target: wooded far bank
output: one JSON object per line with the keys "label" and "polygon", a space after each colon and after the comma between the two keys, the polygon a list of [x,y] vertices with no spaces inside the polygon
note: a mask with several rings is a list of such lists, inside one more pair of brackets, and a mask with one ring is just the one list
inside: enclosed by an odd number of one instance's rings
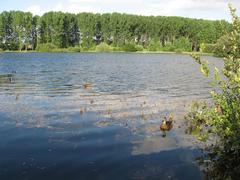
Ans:
{"label": "wooded far bank", "polygon": [[168,51],[183,52],[199,51],[200,47],[204,47],[205,51],[210,53],[214,52],[217,48],[221,49],[222,43],[226,43],[227,35],[232,26],[226,21],[215,21],[177,17],[151,16],[141,16],[115,13],[109,14],[102,14],[84,13],[74,14],[59,12],[48,12],[41,16],[33,16],[30,12],[12,11],[9,12],[2,12],[0,15],[0,47],[2,51],[8,50],[11,51],[33,50],[46,52],[49,51],[70,51],[74,52],[87,51],[140,51],[144,50],[149,51]]}

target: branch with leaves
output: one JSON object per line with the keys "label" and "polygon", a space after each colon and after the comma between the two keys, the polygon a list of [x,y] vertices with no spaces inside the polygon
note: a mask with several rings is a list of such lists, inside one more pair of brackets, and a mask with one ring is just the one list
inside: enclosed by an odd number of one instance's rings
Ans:
{"label": "branch with leaves", "polygon": [[[207,147],[207,153],[205,154],[204,159],[209,159],[211,163],[209,171],[211,177],[215,179],[221,178],[226,179],[233,179],[240,174],[240,101],[240,61],[239,54],[240,50],[238,44],[240,33],[240,19],[236,14],[236,10],[230,4],[229,7],[232,17],[232,26],[233,28],[229,38],[231,42],[230,53],[223,59],[224,63],[224,67],[221,71],[217,68],[215,68],[214,79],[215,90],[211,91],[212,102],[211,106],[207,103],[194,103],[190,111],[186,116],[188,127],[187,132],[197,136],[200,141],[209,141],[214,144],[210,147]],[[201,72],[206,76],[208,76],[210,72],[208,65],[208,61],[202,61],[200,55],[191,55],[200,66]],[[212,141],[212,137],[215,137],[215,142]],[[208,167],[209,169],[209,162]]]}

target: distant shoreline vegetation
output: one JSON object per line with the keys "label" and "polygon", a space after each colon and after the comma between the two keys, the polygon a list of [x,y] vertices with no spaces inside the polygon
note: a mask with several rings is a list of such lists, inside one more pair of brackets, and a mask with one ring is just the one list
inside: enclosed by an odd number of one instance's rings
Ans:
{"label": "distant shoreline vegetation", "polygon": [[74,14],[59,12],[48,12],[41,16],[33,16],[30,12],[12,11],[8,12],[2,12],[0,15],[0,51],[23,51],[46,52],[189,52],[202,50],[206,53],[214,53],[222,57],[223,48],[227,46],[228,33],[231,29],[231,25],[227,22],[223,20],[219,21],[215,21],[177,17],[151,16],[142,16],[114,13],[101,14],[85,13]]}

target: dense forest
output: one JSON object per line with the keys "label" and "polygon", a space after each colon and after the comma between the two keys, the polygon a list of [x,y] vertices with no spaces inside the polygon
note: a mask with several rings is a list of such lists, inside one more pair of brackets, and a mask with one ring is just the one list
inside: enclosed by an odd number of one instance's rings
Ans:
{"label": "dense forest", "polygon": [[3,50],[31,50],[46,51],[54,49],[65,49],[69,48],[76,51],[87,50],[104,50],[111,47],[111,50],[116,50],[135,51],[145,49],[149,51],[156,51],[160,50],[171,51],[198,51],[201,44],[209,45],[214,44],[226,33],[222,29],[230,29],[230,24],[225,21],[215,21],[177,17],[151,16],[140,16],[116,13],[108,14],[102,14],[84,13],[74,14],[58,12],[48,12],[41,16],[33,16],[30,12],[13,11],[8,12],[2,12],[0,15],[0,48]]}

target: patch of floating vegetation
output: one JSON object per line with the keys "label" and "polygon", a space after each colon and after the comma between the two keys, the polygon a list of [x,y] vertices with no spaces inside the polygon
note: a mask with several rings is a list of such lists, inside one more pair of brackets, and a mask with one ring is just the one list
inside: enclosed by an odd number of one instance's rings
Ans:
{"label": "patch of floating vegetation", "polygon": [[0,74],[0,84],[9,84],[13,82],[13,74]]}
{"label": "patch of floating vegetation", "polygon": [[102,127],[100,128],[105,127],[109,126],[110,122],[108,121],[99,121],[94,124],[98,127]]}
{"label": "patch of floating vegetation", "polygon": [[[21,93],[17,92],[12,92],[15,97],[15,102],[6,101],[1,105],[9,114],[15,116],[13,119],[18,119],[18,116],[22,116],[27,121],[21,120],[23,122],[17,124],[25,125],[30,127],[43,128],[41,127],[53,128],[51,118],[46,118],[46,113],[59,113],[60,118],[55,121],[63,121],[66,123],[71,123],[71,119],[68,115],[78,112],[80,119],[84,114],[93,113],[101,119],[99,122],[93,122],[93,125],[100,127],[105,127],[117,124],[127,128],[135,135],[151,136],[155,134],[159,134],[160,130],[163,132],[163,136],[166,136],[166,131],[170,131],[173,127],[172,122],[170,125],[166,118],[172,113],[174,114],[176,127],[180,127],[185,123],[181,121],[186,110],[186,104],[191,103],[191,98],[189,97],[164,97],[154,91],[141,91],[137,92],[131,91],[116,93],[98,92],[94,92],[93,85],[92,83],[87,82],[83,84],[81,89],[72,89],[70,95],[66,96],[60,96],[49,98],[45,93],[32,95],[31,93],[31,102],[26,98],[28,94],[24,97],[24,86]],[[46,107],[38,105],[46,103],[47,101],[49,105],[46,112]],[[12,76],[5,75],[1,78],[12,78]],[[191,97],[194,101],[197,97]],[[22,98],[19,100],[20,94]],[[37,86],[35,90],[38,91]]]}
{"label": "patch of floating vegetation", "polygon": [[[19,90],[12,90],[11,94],[2,96],[0,93],[1,102],[0,107],[7,115],[17,127],[40,128],[46,128],[55,131],[80,131],[89,128],[107,128],[115,125],[127,130],[136,140],[132,141],[133,147],[133,155],[144,154],[166,150],[178,147],[188,147],[193,145],[193,138],[186,140],[186,136],[183,129],[178,127],[184,126],[184,116],[187,108],[186,104],[192,104],[190,103],[198,97],[164,97],[154,91],[148,91],[112,93],[94,92],[94,90],[88,90],[83,87],[80,89],[73,89],[68,96],[50,96],[45,93],[37,94],[24,92],[23,88],[19,95]],[[170,114],[174,114],[174,128],[173,125],[173,118]],[[166,138],[158,138],[162,136]]]}

